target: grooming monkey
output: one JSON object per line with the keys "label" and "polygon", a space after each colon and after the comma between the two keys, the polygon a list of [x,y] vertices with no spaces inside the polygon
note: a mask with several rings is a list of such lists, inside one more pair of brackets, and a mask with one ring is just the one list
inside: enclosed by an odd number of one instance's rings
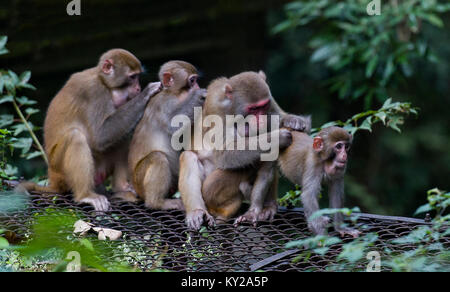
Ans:
{"label": "grooming monkey", "polygon": [[[311,220],[309,219],[312,214],[320,209],[318,201],[321,188],[321,183],[325,182],[328,186],[330,205],[331,208],[342,208],[344,197],[344,178],[348,157],[348,152],[352,143],[352,135],[343,129],[338,127],[329,127],[320,131],[318,135],[314,138],[304,133],[292,131],[293,142],[286,150],[281,153],[279,160],[281,171],[290,181],[301,186],[302,190],[301,199],[304,207],[305,215],[308,221],[308,226],[313,233],[324,235],[330,218],[323,216]],[[335,228],[341,235],[348,234],[354,237],[359,237],[359,231],[341,226],[344,216],[340,213],[336,213],[334,219],[334,224]]]}
{"label": "grooming monkey", "polygon": [[68,81],[50,103],[44,125],[45,150],[49,160],[48,173],[50,186],[44,187],[28,182],[19,185],[18,190],[22,190],[60,193],[72,191],[75,202],[92,204],[96,211],[105,211],[109,209],[109,203],[106,197],[95,192],[96,185],[101,185],[109,175],[113,175],[113,191],[119,194],[128,193],[132,190],[128,184],[127,169],[128,139],[130,134],[144,113],[145,107],[152,96],[159,92],[161,86],[159,82],[151,83],[141,92],[139,77],[142,72],[141,62],[131,53],[122,49],[113,49],[102,55],[97,66],[72,75]]}
{"label": "grooming monkey", "polygon": [[176,189],[178,180],[180,151],[175,150],[171,145],[171,136],[177,129],[171,126],[171,119],[177,115],[186,115],[193,121],[194,107],[201,107],[205,101],[206,89],[200,89],[197,83],[198,75],[196,68],[187,62],[179,61],[169,61],[162,66],[158,74],[164,89],[148,103],[144,116],[137,127],[130,146],[129,163],[133,186],[140,197],[144,200],[147,207],[153,209],[184,209],[181,199],[170,199],[166,197]]}
{"label": "grooming monkey", "polygon": [[[199,229],[205,217],[209,225],[213,225],[215,221],[208,209],[219,219],[224,220],[234,215],[239,208],[241,200],[239,196],[244,195],[241,190],[251,199],[250,209],[242,216],[237,219],[236,223],[247,221],[254,222],[272,217],[276,212],[277,181],[276,162],[266,161],[261,161],[261,154],[267,152],[260,149],[254,150],[217,150],[213,148],[183,152],[180,157],[180,167],[179,188],[186,211],[186,223],[190,229]],[[203,110],[203,121],[211,115],[219,116],[225,122],[225,115],[241,115],[245,117],[253,114],[256,118],[256,127],[258,131],[262,120],[261,116],[279,115],[283,126],[303,131],[310,131],[310,119],[287,114],[280,109],[272,97],[263,72],[245,72],[229,78],[220,78],[212,82],[208,88],[206,101]],[[260,133],[269,143],[272,134],[279,136],[279,147],[284,148],[290,145],[292,137],[289,131],[285,129],[281,130],[277,129],[270,133]],[[234,135],[234,139],[230,142],[235,145],[237,135],[245,137],[246,149],[248,149],[249,130],[245,129],[245,133],[241,133],[234,125],[224,125],[224,135],[229,129]],[[227,172],[232,175],[231,179],[226,177]],[[210,129],[204,129],[203,136]],[[232,184],[226,184],[232,181],[237,182]],[[250,183],[240,184],[249,180]],[[237,193],[237,198],[233,195]]]}

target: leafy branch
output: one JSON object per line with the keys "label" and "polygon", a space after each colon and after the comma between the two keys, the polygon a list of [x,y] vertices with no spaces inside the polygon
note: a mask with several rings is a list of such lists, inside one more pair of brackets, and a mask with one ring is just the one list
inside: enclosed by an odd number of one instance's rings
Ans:
{"label": "leafy branch", "polygon": [[[28,71],[24,72],[19,76],[14,72],[10,70],[0,70],[0,104],[7,103],[11,103],[19,118],[20,124],[15,124],[16,121],[13,115],[0,115],[0,128],[11,126],[15,138],[12,142],[12,147],[22,149],[22,156],[29,160],[38,156],[42,156],[46,163],[49,164],[43,147],[36,136],[35,131],[40,129],[34,126],[29,120],[31,116],[39,112],[39,110],[30,106],[38,103],[35,101],[30,99],[25,96],[17,97],[17,91],[24,89],[28,89],[35,90],[36,88],[29,83],[31,76],[31,72]],[[0,56],[9,52],[5,47],[7,42],[7,36],[0,36]],[[25,131],[28,132],[31,138],[19,137],[20,134]],[[38,151],[30,152],[30,150],[33,145],[33,142]]]}
{"label": "leafy branch", "polygon": [[400,125],[403,125],[404,121],[404,116],[411,114],[418,115],[418,109],[411,106],[411,103],[407,102],[395,102],[393,103],[391,98],[386,100],[381,108],[377,110],[371,110],[357,114],[352,117],[345,122],[339,121],[330,122],[312,130],[313,135],[317,134],[321,129],[332,126],[338,126],[342,127],[348,131],[353,135],[360,130],[364,130],[372,132],[372,126],[377,123],[381,122],[383,125],[401,133]]}

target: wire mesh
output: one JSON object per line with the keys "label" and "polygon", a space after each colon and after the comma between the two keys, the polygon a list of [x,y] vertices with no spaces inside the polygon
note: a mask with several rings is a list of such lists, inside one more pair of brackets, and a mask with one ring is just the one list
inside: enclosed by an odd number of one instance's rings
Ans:
{"label": "wire mesh", "polygon": [[[0,212],[0,227],[13,232],[21,239],[32,237],[32,226],[36,219],[43,215],[46,210],[69,210],[85,221],[104,227],[122,231],[123,235],[120,240],[111,245],[111,255],[122,261],[126,261],[143,270],[164,269],[175,271],[290,271],[326,270],[327,266],[336,262],[336,258],[341,250],[341,245],[334,246],[323,256],[314,254],[306,261],[293,262],[299,250],[286,250],[285,244],[292,241],[306,238],[311,236],[303,216],[301,209],[280,209],[273,222],[262,222],[257,226],[244,225],[235,227],[232,221],[219,225],[215,228],[193,232],[187,229],[184,220],[184,213],[179,211],[158,211],[146,209],[142,204],[112,201],[112,210],[103,214],[96,213],[91,206],[75,204],[70,195],[44,195],[32,193],[26,203],[28,207],[12,212]],[[389,240],[407,235],[418,226],[428,224],[423,220],[362,214],[357,221],[358,228],[364,229],[363,233],[376,232],[379,236],[373,249],[382,252],[386,248],[399,252],[413,249],[414,245],[392,245]],[[8,197],[0,195],[0,206],[7,204]],[[446,248],[450,248],[450,240],[448,237],[443,243]],[[60,232],[69,235],[74,231],[67,229]],[[346,238],[343,242],[350,242],[352,238]]]}

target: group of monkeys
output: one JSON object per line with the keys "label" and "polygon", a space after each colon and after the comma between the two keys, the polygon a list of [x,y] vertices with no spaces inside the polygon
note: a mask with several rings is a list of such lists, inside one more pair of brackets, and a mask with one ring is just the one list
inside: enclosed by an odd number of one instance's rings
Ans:
{"label": "group of monkeys", "polygon": [[[102,55],[97,66],[72,75],[50,104],[44,124],[45,149],[49,163],[48,169],[49,185],[44,187],[30,182],[21,182],[20,187],[29,191],[59,193],[72,192],[75,202],[91,204],[97,211],[106,211],[110,208],[109,200],[98,191],[107,178],[111,176],[113,197],[135,202],[142,198],[147,208],[164,210],[173,209],[185,210],[187,227],[197,230],[205,223],[211,226],[218,222],[227,220],[237,214],[244,200],[250,200],[250,208],[235,220],[235,224],[273,219],[277,209],[278,166],[288,179],[302,187],[302,198],[306,219],[319,209],[318,199],[322,182],[326,182],[329,187],[330,207],[341,209],[343,205],[344,183],[343,179],[347,162],[347,154],[352,142],[352,136],[340,127],[325,128],[313,138],[308,135],[311,127],[310,117],[288,114],[279,107],[272,96],[263,72],[245,72],[229,78],[219,78],[211,82],[207,89],[201,89],[197,83],[198,75],[195,66],[183,61],[169,61],[162,66],[159,73],[160,82],[149,83],[142,91],[138,79],[143,70],[140,61],[131,53],[122,49],[113,49]],[[255,115],[257,120],[262,115],[279,115],[279,123],[273,130],[279,137],[280,155],[278,161],[261,161],[260,156],[264,150],[219,150],[209,149],[176,151],[171,146],[171,136],[179,129],[171,125],[172,118],[177,115],[185,115],[193,120],[195,107],[202,107],[202,119],[214,114],[223,118],[227,115]],[[308,226],[314,234],[325,234],[330,220],[324,215],[308,221]],[[343,235],[348,234],[358,237],[359,231],[342,226],[343,216],[336,213],[333,227]],[[225,124],[248,142],[248,133],[241,134],[232,126]],[[181,199],[170,198],[178,189],[181,194]]]}

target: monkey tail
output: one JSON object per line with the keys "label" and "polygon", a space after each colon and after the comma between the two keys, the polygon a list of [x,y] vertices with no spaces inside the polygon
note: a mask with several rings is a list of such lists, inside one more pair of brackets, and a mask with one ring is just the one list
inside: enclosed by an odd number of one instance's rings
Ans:
{"label": "monkey tail", "polygon": [[19,184],[14,188],[14,192],[17,193],[21,193],[29,195],[29,192],[33,192],[50,193],[56,193],[54,189],[50,186],[41,186],[33,182],[26,181]]}

